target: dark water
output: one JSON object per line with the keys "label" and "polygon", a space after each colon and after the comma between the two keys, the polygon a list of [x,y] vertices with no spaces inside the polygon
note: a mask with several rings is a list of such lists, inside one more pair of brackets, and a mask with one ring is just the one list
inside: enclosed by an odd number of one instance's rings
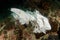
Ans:
{"label": "dark water", "polygon": [[[25,1],[27,0],[0,0],[0,20],[5,18],[9,16],[11,14],[10,9],[11,8],[15,7],[13,8],[19,8],[19,7],[22,8]],[[22,6],[22,7],[21,7],[21,6]]]}
{"label": "dark water", "polygon": [[0,13],[0,20],[5,20],[3,19],[8,18],[9,15],[10,17],[11,13],[9,10],[2,10]]}

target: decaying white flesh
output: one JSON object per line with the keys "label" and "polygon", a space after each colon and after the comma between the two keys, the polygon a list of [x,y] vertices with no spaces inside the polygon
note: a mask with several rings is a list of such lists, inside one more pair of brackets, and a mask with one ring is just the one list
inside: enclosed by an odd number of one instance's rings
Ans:
{"label": "decaying white flesh", "polygon": [[[42,33],[40,32],[46,33],[46,30],[51,30],[51,27],[49,23],[48,18],[47,18],[42,15],[41,14],[40,12],[36,10],[33,12],[26,10],[28,11],[24,11],[20,9],[15,8],[11,8],[11,11],[15,13],[12,13],[13,17],[17,20],[20,20],[18,21],[22,24],[20,25],[29,24],[29,20],[31,22],[34,27],[35,25],[33,32],[36,33]],[[35,21],[36,21],[36,23],[32,22]]]}
{"label": "decaying white flesh", "polygon": [[44,32],[42,33],[46,33],[46,30],[51,30],[51,27],[47,18],[40,14],[39,11],[36,11],[37,19],[37,25],[38,23],[39,27],[35,28],[33,32],[39,33]]}

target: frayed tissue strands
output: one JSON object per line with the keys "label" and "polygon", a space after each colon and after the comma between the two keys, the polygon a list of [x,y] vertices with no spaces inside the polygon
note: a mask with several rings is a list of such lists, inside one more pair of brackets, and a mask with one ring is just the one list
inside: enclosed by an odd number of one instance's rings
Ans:
{"label": "frayed tissue strands", "polygon": [[[12,14],[13,16],[17,21],[18,19],[21,24],[22,25],[27,24],[28,25],[30,21],[34,27],[35,26],[33,30],[33,33],[41,33],[42,32],[46,34],[47,29],[48,30],[51,30],[51,27],[47,18],[42,15],[41,14],[40,12],[36,10],[33,12],[26,10],[28,11],[24,11],[20,9],[15,8],[11,8],[11,10],[13,13]],[[36,25],[34,22],[32,21],[36,21]]]}

